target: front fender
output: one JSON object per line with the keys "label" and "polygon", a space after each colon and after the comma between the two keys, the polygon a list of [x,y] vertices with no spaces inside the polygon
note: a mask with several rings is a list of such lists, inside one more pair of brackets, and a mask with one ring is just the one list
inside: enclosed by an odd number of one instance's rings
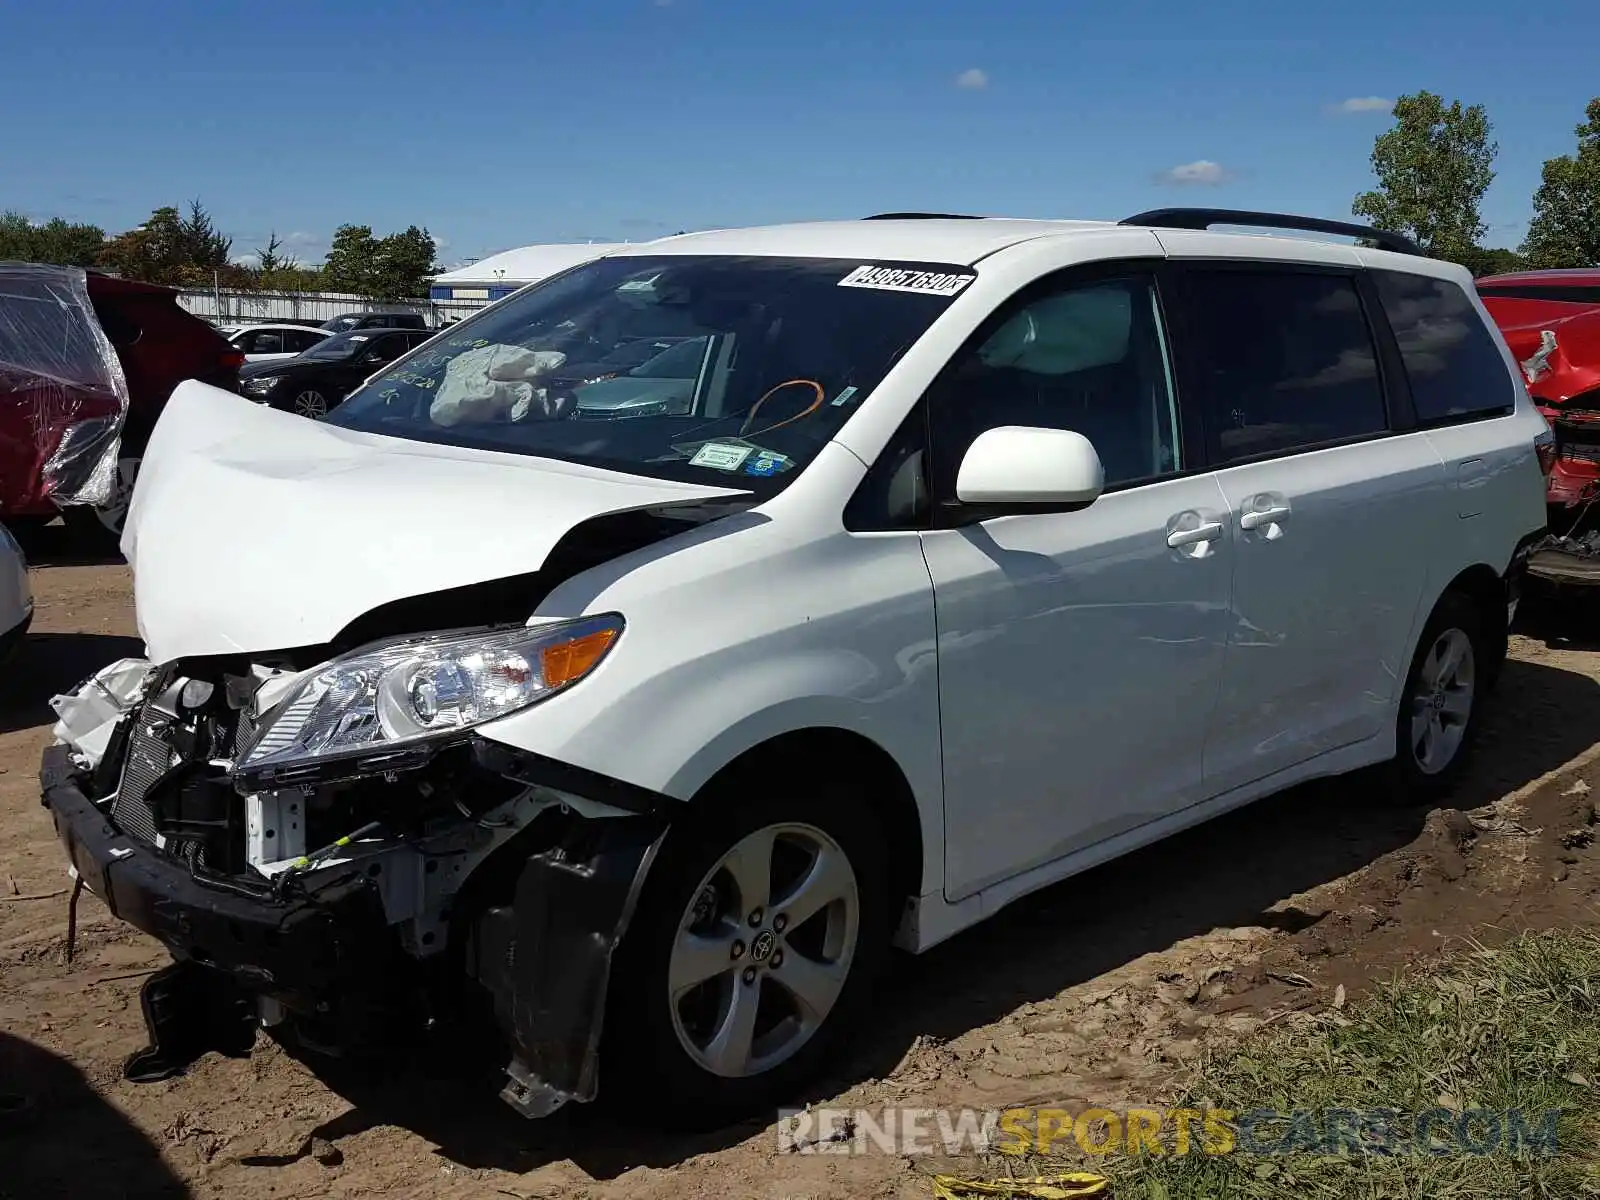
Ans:
{"label": "front fender", "polygon": [[841,730],[859,735],[885,752],[897,765],[917,803],[923,828],[925,882],[937,880],[942,860],[942,787],[935,643],[931,638],[875,653],[843,637],[785,654],[710,653],[616,691],[598,687],[586,695],[584,685],[528,712],[479,729],[482,737],[601,773],[679,800],[691,800],[719,771],[749,751],[781,735],[817,729]]}

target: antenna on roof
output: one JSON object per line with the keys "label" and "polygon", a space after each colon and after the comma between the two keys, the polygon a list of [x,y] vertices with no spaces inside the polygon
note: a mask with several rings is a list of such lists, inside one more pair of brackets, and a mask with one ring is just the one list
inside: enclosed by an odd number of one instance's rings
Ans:
{"label": "antenna on roof", "polygon": [[1419,245],[1403,235],[1353,223],[1278,213],[1206,208],[1167,208],[1147,211],[1122,220],[1120,225],[1195,230],[1206,230],[1216,225],[1226,225],[1323,233],[1365,240],[1384,250],[1410,255],[1425,256]]}

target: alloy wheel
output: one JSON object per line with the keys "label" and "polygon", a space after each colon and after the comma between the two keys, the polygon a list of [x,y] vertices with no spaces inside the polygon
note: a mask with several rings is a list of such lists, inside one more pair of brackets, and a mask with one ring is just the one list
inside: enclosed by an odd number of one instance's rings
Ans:
{"label": "alloy wheel", "polygon": [[1440,633],[1421,665],[1411,699],[1411,734],[1412,752],[1418,767],[1425,775],[1438,775],[1454,761],[1464,741],[1476,694],[1475,652],[1471,638],[1460,628],[1449,628]]}
{"label": "alloy wheel", "polygon": [[860,925],[860,891],[851,861],[835,840],[815,826],[794,823],[767,826],[744,837],[705,875],[680,919],[667,970],[668,1001],[674,1029],[684,1050],[703,1070],[726,1078],[750,1077],[770,1071],[797,1053],[824,1024],[842,991],[856,951]]}
{"label": "alloy wheel", "polygon": [[320,419],[327,414],[328,406],[325,398],[319,391],[308,389],[297,394],[293,401],[293,410],[296,414],[313,419]]}

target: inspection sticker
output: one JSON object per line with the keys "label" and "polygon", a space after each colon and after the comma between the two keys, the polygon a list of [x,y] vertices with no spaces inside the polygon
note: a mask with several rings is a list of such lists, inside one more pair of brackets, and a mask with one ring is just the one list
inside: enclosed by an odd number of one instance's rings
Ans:
{"label": "inspection sticker", "polygon": [[838,286],[918,293],[946,297],[955,296],[977,277],[972,274],[949,273],[872,265],[863,265],[856,268],[839,281]]}
{"label": "inspection sticker", "polygon": [[745,444],[722,443],[710,442],[701,445],[690,460],[690,465],[729,471],[737,470],[752,452],[753,447]]}
{"label": "inspection sticker", "polygon": [[744,474],[756,476],[771,476],[788,470],[793,464],[790,458],[777,452],[764,450],[744,465]]}

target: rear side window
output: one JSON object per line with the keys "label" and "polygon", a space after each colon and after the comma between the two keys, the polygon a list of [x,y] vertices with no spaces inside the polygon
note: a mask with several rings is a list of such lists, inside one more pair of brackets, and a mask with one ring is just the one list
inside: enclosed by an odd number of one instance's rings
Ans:
{"label": "rear side window", "polygon": [[1386,315],[1394,333],[1406,371],[1418,419],[1425,425],[1513,411],[1515,383],[1506,367],[1500,349],[1464,290],[1447,280],[1396,272],[1376,271],[1372,273]]}
{"label": "rear side window", "polygon": [[1213,454],[1220,464],[1267,454],[1279,454],[1386,432],[1388,423],[1375,346],[1353,277],[1341,274],[1201,268],[1188,272],[1187,305],[1188,355]]}

